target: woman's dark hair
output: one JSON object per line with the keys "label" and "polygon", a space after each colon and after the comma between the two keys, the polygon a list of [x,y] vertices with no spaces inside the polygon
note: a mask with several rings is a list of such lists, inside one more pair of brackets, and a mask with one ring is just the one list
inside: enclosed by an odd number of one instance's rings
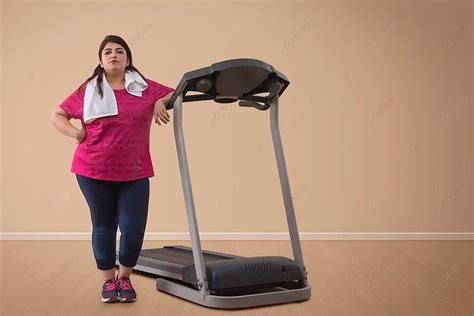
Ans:
{"label": "woman's dark hair", "polygon": [[[98,53],[99,59],[102,60],[102,52],[107,44],[107,43],[112,42],[121,45],[125,50],[127,55],[128,61],[128,66],[126,66],[125,71],[129,70],[138,72],[145,81],[146,79],[133,65],[132,58],[132,54],[130,49],[128,45],[120,36],[112,35],[107,35],[103,40],[100,45]],[[94,70],[93,74],[82,83],[77,90],[80,96],[80,89],[83,84],[87,83],[97,76],[97,81],[98,91],[102,99],[103,97],[103,92],[102,85],[104,69],[98,64]]]}

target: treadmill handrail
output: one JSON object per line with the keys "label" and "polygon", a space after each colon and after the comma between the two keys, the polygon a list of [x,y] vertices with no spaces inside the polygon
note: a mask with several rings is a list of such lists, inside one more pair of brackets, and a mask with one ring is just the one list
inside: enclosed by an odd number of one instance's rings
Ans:
{"label": "treadmill handrail", "polygon": [[201,246],[198,226],[197,222],[194,202],[188,164],[187,160],[182,123],[182,95],[179,95],[174,104],[174,130],[179,166],[183,189],[189,229],[191,238],[193,254],[193,258],[196,269],[196,273],[200,294],[203,299],[207,295],[209,295],[209,286],[205,272],[204,261]]}

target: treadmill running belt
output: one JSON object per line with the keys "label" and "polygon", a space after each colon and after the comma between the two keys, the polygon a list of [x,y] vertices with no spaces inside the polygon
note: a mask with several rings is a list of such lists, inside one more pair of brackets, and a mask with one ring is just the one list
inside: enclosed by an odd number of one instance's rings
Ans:
{"label": "treadmill running belt", "polygon": [[[165,248],[153,249],[146,249],[141,251],[140,256],[153,259],[165,261],[182,265],[187,266],[194,265],[193,256],[191,250],[184,249],[172,247],[163,247]],[[233,259],[228,257],[207,253],[203,251],[204,262],[209,262]]]}

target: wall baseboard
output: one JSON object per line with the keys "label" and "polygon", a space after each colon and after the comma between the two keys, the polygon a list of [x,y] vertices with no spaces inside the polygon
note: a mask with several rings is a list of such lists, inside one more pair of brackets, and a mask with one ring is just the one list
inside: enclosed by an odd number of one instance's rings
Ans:
{"label": "wall baseboard", "polygon": [[[474,240],[474,232],[301,232],[300,235],[301,240]],[[91,240],[91,232],[0,232],[0,240]],[[220,232],[204,232],[200,234],[201,240],[289,240],[289,234],[282,232],[236,232],[232,233]],[[185,232],[163,232],[161,233],[145,233],[145,240],[168,240],[172,241],[179,240],[190,240],[189,233]],[[120,232],[117,232],[117,240],[120,236]]]}

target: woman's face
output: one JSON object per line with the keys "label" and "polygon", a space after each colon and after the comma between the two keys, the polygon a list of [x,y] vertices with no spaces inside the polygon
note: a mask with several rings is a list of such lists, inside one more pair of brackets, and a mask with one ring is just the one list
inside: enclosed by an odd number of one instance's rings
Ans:
{"label": "woman's face", "polygon": [[108,42],[102,51],[100,64],[104,69],[106,73],[111,74],[124,73],[125,69],[128,64],[128,57],[124,48],[120,45],[116,43]]}

